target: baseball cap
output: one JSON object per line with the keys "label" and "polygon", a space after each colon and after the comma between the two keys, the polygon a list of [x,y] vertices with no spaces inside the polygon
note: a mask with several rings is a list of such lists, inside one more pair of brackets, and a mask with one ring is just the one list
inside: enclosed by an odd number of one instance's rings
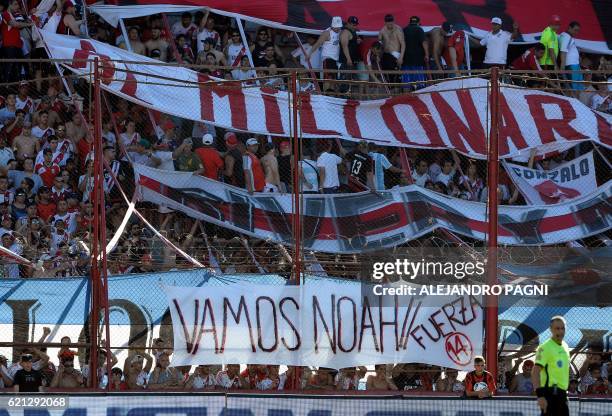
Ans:
{"label": "baseball cap", "polygon": [[359,21],[357,17],[355,16],[350,16],[347,21],[347,22],[352,24],[357,25],[359,24]]}
{"label": "baseball cap", "polygon": [[31,354],[22,354],[21,357],[21,361],[24,362],[31,362],[33,359],[33,355]]}
{"label": "baseball cap", "polygon": [[204,39],[203,43],[205,44],[207,43],[213,45],[215,44],[215,40],[212,38],[207,38],[205,39]]}
{"label": "baseball cap", "polygon": [[213,136],[209,133],[207,133],[203,135],[202,139],[202,143],[206,145],[210,145],[212,144],[214,140]]}
{"label": "baseball cap", "polygon": [[332,18],[332,22],[331,27],[334,28],[340,28],[343,26],[342,22],[342,18],[339,16],[335,16]]}
{"label": "baseball cap", "polygon": [[559,15],[552,15],[551,18],[551,22],[556,23],[560,23],[561,21],[561,19]]}
{"label": "baseball cap", "polygon": [[495,24],[502,25],[502,19],[498,17],[494,17],[493,19],[492,17],[491,23]]}
{"label": "baseball cap", "polygon": [[416,16],[411,16],[409,22],[411,24],[416,24],[420,23],[420,17]]}
{"label": "baseball cap", "polygon": [[391,14],[387,14],[386,16],[385,14],[384,21],[387,22],[393,22],[394,20],[394,16]]}
{"label": "baseball cap", "polygon": [[229,149],[236,147],[238,144],[238,140],[236,136],[233,132],[227,132],[224,137],[226,145]]}
{"label": "baseball cap", "polygon": [[142,139],[137,143],[147,149],[151,148],[151,144],[148,140],[144,139]]}
{"label": "baseball cap", "polygon": [[163,128],[164,130],[173,129],[175,128],[175,126],[173,122],[169,120],[168,120],[164,123]]}
{"label": "baseball cap", "polygon": [[258,145],[259,143],[257,139],[253,138],[250,138],[246,141],[246,145],[249,146],[254,145]]}

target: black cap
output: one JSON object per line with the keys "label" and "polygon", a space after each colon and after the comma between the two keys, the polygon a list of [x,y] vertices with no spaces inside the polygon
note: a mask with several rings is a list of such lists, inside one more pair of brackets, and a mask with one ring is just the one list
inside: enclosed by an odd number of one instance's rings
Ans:
{"label": "black cap", "polygon": [[386,16],[385,14],[384,21],[387,22],[393,22],[394,20],[394,16],[391,14],[387,14]]}
{"label": "black cap", "polygon": [[352,24],[357,25],[359,24],[359,19],[355,16],[350,16],[347,21],[347,22]]}
{"label": "black cap", "polygon": [[416,16],[411,16],[409,22],[411,24],[416,24],[420,23],[420,17]]}
{"label": "black cap", "polygon": [[21,357],[21,362],[31,362],[33,359],[33,355],[31,354],[22,354]]}

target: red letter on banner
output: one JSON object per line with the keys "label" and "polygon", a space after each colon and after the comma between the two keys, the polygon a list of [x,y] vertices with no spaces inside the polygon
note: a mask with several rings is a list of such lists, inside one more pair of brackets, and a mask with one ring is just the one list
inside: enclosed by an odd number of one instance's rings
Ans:
{"label": "red letter on banner", "polygon": [[[213,94],[220,98],[225,97],[229,97],[229,111],[231,114],[231,123],[233,128],[247,130],[247,116],[245,98],[241,87],[239,83],[223,83],[222,85],[212,84],[204,84],[199,86],[201,113],[202,120],[215,121],[213,103]],[[211,80],[204,74],[198,74],[198,82],[201,84]]]}
{"label": "red letter on banner", "polygon": [[[417,96],[407,95],[402,95],[387,99],[380,109],[383,119],[388,127],[391,131],[396,139],[407,144],[414,144],[431,147],[445,147],[437,127],[431,116],[430,111],[424,103]],[[408,137],[394,110],[395,105],[408,105],[412,108],[426,134],[430,144],[412,142]]]}
{"label": "red letter on banner", "polygon": [[500,156],[506,155],[510,152],[509,147],[509,140],[511,140],[517,149],[521,150],[529,147],[521,132],[515,117],[512,111],[509,107],[504,95],[500,92],[499,97],[500,112],[499,113],[500,117],[499,132],[499,152]]}
{"label": "red letter on banner", "polygon": [[266,128],[269,133],[281,134],[284,132],[282,122],[278,101],[276,95],[277,91],[273,89],[265,87],[261,87],[261,92],[264,104],[265,113],[266,121]]}
{"label": "red letter on banner", "polygon": [[362,138],[360,130],[356,117],[356,110],[360,103],[358,100],[349,99],[345,102],[343,113],[345,120],[346,129],[348,134],[352,137],[357,138]]}
{"label": "red letter on banner", "polygon": [[[567,140],[581,140],[589,138],[575,130],[569,123],[576,118],[576,113],[570,102],[566,99],[545,95],[527,95],[525,98],[529,106],[530,111],[538,130],[542,144],[551,143],[556,141],[554,133],[555,133]],[[557,119],[548,119],[543,108],[543,104],[550,104],[558,106],[561,111],[561,118]]]}
{"label": "red letter on banner", "polygon": [[463,141],[467,141],[475,152],[482,155],[486,154],[485,139],[485,133],[470,93],[464,90],[460,90],[456,92],[463,113],[467,121],[467,126],[443,97],[437,92],[431,93],[431,98],[439,113],[450,141],[454,148],[467,154],[467,149]]}
{"label": "red letter on banner", "polygon": [[326,136],[334,135],[335,136],[340,135],[339,131],[331,130],[322,130],[317,128],[316,121],[310,100],[310,95],[306,94],[300,94],[300,119],[302,131],[303,133],[308,134]]}

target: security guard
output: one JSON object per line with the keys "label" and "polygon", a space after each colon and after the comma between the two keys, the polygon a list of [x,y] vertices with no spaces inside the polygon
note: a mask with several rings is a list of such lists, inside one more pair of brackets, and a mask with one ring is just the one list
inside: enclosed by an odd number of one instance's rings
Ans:
{"label": "security guard", "polygon": [[538,398],[537,401],[543,416],[569,416],[569,412],[567,395],[567,391],[569,384],[569,367],[570,359],[568,346],[563,340],[565,333],[566,320],[560,316],[553,316],[550,321],[551,338],[539,346],[536,353],[535,365],[532,371],[531,379]]}

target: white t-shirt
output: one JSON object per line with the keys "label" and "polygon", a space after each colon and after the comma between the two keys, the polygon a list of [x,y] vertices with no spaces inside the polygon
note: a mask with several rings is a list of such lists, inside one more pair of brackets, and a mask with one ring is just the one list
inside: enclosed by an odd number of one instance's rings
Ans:
{"label": "white t-shirt", "polygon": [[412,177],[414,181],[415,184],[421,187],[425,187],[426,182],[431,180],[429,174],[427,173],[421,174],[423,175],[418,174],[415,169],[412,173]]}
{"label": "white t-shirt", "polygon": [[201,52],[204,48],[204,41],[209,38],[212,38],[214,41],[213,48],[218,49],[220,45],[220,36],[218,32],[214,30],[210,31],[205,28],[201,31],[197,32],[196,38],[197,40],[197,53]]}
{"label": "white t-shirt", "polygon": [[576,46],[575,40],[568,32],[563,32],[559,37],[559,50],[566,53],[566,66],[573,65],[580,65],[580,60],[578,48]]}
{"label": "white t-shirt", "polygon": [[454,175],[455,175],[455,171],[453,168],[450,173],[446,174],[443,172],[437,175],[436,182],[441,182],[445,184],[448,188],[450,182],[451,182]]}
{"label": "white t-shirt", "polygon": [[340,184],[338,174],[338,165],[342,162],[342,158],[335,154],[324,152],[318,157],[316,167],[325,169],[325,176],[324,181],[322,184],[322,188],[330,188],[339,187]]}
{"label": "white t-shirt", "polygon": [[480,42],[480,44],[487,47],[485,56],[484,63],[489,64],[496,64],[505,65],[507,61],[507,50],[508,46],[511,41],[512,34],[506,31],[501,30],[495,34],[489,31]]}
{"label": "white t-shirt", "polygon": [[180,35],[185,35],[187,39],[188,43],[189,42],[193,33],[197,30],[197,26],[193,23],[189,23],[188,27],[184,27],[181,21],[178,21],[172,26],[171,31],[174,38],[178,37]]}
{"label": "white t-shirt", "polygon": [[[310,54],[312,50],[312,45],[307,43],[303,45],[303,50],[299,47],[292,51],[291,55],[296,58],[298,58],[301,65],[305,68],[309,68],[304,51],[306,54]],[[320,70],[322,65],[321,56],[321,49],[319,48],[315,53],[310,56],[310,63],[313,69]]]}
{"label": "white t-shirt", "polygon": [[158,169],[174,171],[174,164],[172,154],[172,152],[168,151],[155,151],[154,153],[153,151],[153,156],[161,160],[161,164],[156,168]]}

